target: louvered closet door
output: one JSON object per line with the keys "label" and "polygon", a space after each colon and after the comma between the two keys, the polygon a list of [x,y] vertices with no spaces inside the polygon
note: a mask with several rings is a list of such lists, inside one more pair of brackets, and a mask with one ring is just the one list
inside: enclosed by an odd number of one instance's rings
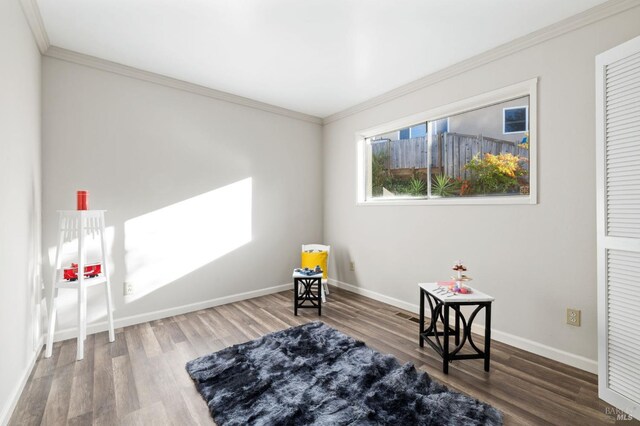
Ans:
{"label": "louvered closet door", "polygon": [[601,398],[636,418],[640,416],[640,36],[598,56],[596,62],[596,112],[598,235],[598,311],[599,377],[599,393]]}

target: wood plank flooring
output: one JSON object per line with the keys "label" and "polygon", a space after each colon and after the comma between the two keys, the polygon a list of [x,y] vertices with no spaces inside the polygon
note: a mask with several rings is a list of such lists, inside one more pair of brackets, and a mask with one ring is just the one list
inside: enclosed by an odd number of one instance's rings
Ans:
{"label": "wood plank flooring", "polygon": [[[319,319],[314,310],[301,310],[296,318],[292,311],[292,291],[278,293],[116,330],[116,341],[109,344],[107,332],[88,336],[85,345],[85,360],[75,362],[75,339],[56,343],[50,360],[40,356],[10,421],[9,425],[213,425],[205,403],[196,390],[184,367],[188,360],[271,332]],[[441,361],[431,347],[418,348],[418,326],[412,313],[351,293],[332,288],[328,303],[323,308],[321,320],[381,352],[392,354],[402,362],[413,362],[416,366],[447,386],[491,404],[502,411],[507,425],[585,425],[616,424],[615,416],[606,413],[611,407],[597,398],[597,379],[594,375],[512,347],[493,340],[491,373],[484,372],[482,360],[456,361],[450,366],[449,375],[442,374]],[[639,425],[638,421],[618,421],[624,425]]]}

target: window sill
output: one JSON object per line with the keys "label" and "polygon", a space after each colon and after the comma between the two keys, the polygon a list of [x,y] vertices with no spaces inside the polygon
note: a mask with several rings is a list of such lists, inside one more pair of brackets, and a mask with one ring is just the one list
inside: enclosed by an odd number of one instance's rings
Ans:
{"label": "window sill", "polygon": [[416,206],[439,205],[516,205],[537,204],[536,196],[530,195],[497,196],[491,197],[471,197],[449,198],[434,198],[430,199],[410,198],[381,198],[365,201],[357,201],[356,206]]}

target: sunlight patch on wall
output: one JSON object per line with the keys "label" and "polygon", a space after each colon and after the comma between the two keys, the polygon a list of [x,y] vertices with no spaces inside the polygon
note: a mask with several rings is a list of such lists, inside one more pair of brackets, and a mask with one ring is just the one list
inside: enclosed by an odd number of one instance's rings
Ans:
{"label": "sunlight patch on wall", "polygon": [[251,241],[252,235],[252,177],[231,184],[126,221],[125,226],[125,253],[126,281],[133,284],[134,294],[125,298],[126,302],[134,301],[192,272]]}

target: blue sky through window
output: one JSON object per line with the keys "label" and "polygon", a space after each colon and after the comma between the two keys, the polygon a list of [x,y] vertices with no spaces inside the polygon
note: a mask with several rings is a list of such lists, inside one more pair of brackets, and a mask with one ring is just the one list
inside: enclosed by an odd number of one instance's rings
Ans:
{"label": "blue sky through window", "polygon": [[424,123],[408,128],[404,128],[399,131],[399,139],[407,139],[426,136],[427,125]]}

